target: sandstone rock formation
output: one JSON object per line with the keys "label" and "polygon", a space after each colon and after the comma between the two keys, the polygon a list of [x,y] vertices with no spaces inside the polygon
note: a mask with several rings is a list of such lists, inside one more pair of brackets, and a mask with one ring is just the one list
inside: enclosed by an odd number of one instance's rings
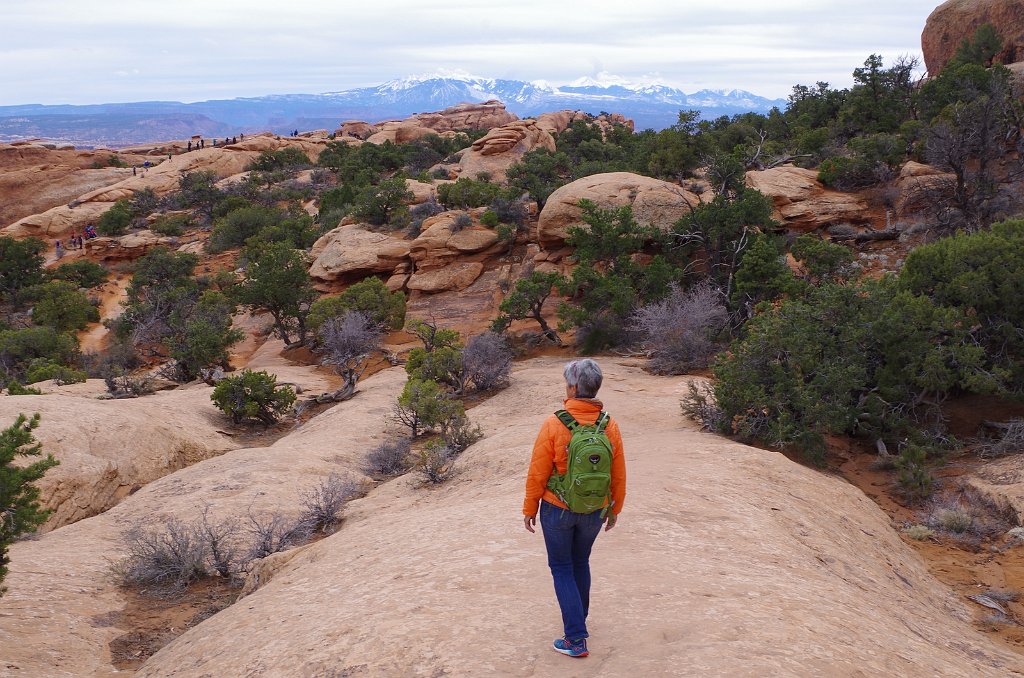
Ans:
{"label": "sandstone rock formation", "polygon": [[[407,143],[431,134],[446,135],[465,129],[482,130],[502,126],[518,119],[515,115],[507,111],[501,101],[492,100],[481,103],[461,103],[438,112],[418,114],[400,121],[387,121],[375,124],[373,133],[365,137],[361,136],[371,143],[382,143],[387,140],[396,143]],[[368,128],[357,127],[354,123],[346,123],[350,130],[364,133],[369,132]]]}
{"label": "sandstone rock formation", "polygon": [[322,282],[333,282],[349,278],[355,278],[377,273],[389,273],[409,259],[410,242],[390,235],[369,231],[361,224],[349,224],[334,229],[319,239],[311,248],[312,265],[309,272],[313,279]]}
{"label": "sandstone rock formation", "polygon": [[342,123],[336,132],[336,137],[347,136],[363,140],[368,138],[379,130],[379,128],[364,121],[347,121]]}
{"label": "sandstone rock formation", "polygon": [[623,172],[616,172],[588,176],[561,187],[551,194],[539,216],[538,225],[538,240],[543,247],[550,249],[560,246],[564,241],[571,226],[583,224],[578,203],[584,199],[592,201],[605,210],[628,205],[632,207],[634,217],[640,224],[653,225],[666,229],[689,212],[691,208],[699,204],[699,198],[677,185],[644,176]]}
{"label": "sandstone rock formation", "polygon": [[425,220],[420,235],[411,243],[409,254],[411,260],[415,263],[417,270],[425,270],[443,267],[465,254],[480,252],[488,249],[497,243],[498,237],[495,231],[479,226],[459,229],[454,225],[457,218],[465,212],[445,212]]}
{"label": "sandstone rock formation", "polygon": [[485,267],[481,262],[456,262],[442,268],[414,272],[407,281],[406,287],[411,290],[429,293],[435,293],[449,290],[460,291],[470,286],[480,275]]}
{"label": "sandstone rock formation", "polygon": [[901,169],[895,184],[897,189],[898,197],[894,206],[899,217],[921,212],[932,205],[931,193],[948,185],[949,181],[955,180],[952,174],[946,174],[932,166],[915,162],[910,160]]}
{"label": "sandstone rock formation", "polygon": [[975,32],[982,25],[988,23],[993,25],[1003,38],[1003,51],[996,57],[1003,65],[1024,61],[1024,0],[949,0],[935,9],[928,18],[922,36],[922,50],[929,75],[937,75],[951,59],[964,41],[973,38]]}
{"label": "sandstone rock formation", "polygon": [[[625,431],[631,481],[625,511],[617,529],[600,536],[593,557],[595,592],[591,618],[593,672],[597,675],[678,675],[769,675],[937,675],[967,678],[1016,675],[1024,671],[1024,659],[973,630],[968,607],[928,574],[918,556],[897,536],[886,516],[864,494],[842,481],[791,462],[783,456],[706,434],[679,419],[677,403],[687,379],[650,376],[633,364],[606,359],[602,398]],[[539,535],[525,533],[518,519],[524,469],[538,424],[562,399],[561,360],[537,359],[514,370],[512,387],[470,411],[486,436],[456,461],[456,478],[444,485],[428,488],[414,473],[384,484],[348,506],[341,530],[323,540],[268,560],[242,600],[190,629],[147,661],[138,676],[271,675],[553,675],[565,671],[565,660],[546,648],[561,626]],[[4,666],[19,675],[74,676],[112,674],[107,644],[127,631],[116,626],[125,599],[106,574],[108,554],[118,552],[120,531],[142,518],[156,524],[168,515],[191,521],[205,504],[217,519],[275,510],[294,513],[298,493],[332,471],[358,476],[363,453],[382,438],[381,423],[407,375],[398,367],[365,380],[358,396],[319,415],[269,448],[232,451],[155,481],[106,513],[14,546],[0,630]],[[452,530],[457,520],[472,520],[474,530]]]}
{"label": "sandstone rock formation", "polygon": [[162,196],[177,190],[181,175],[194,171],[212,171],[220,178],[240,173],[261,151],[292,147],[303,149],[314,161],[325,141],[274,136],[267,134],[247,137],[236,145],[212,147],[176,155],[132,176],[130,169],[125,171],[125,178],[115,183],[100,187],[80,195],[68,204],[63,204],[39,214],[28,216],[0,229],[0,234],[18,237],[64,238],[93,222],[117,200],[129,198],[138,191],[148,188]]}
{"label": "sandstone rock formation", "polygon": [[491,130],[483,137],[474,142],[471,147],[462,153],[459,164],[461,177],[478,178],[483,174],[489,176],[493,181],[500,182],[505,181],[505,173],[509,166],[519,161],[528,152],[542,147],[553,152],[556,144],[550,133],[539,127],[536,121],[528,119],[513,122]]}
{"label": "sandstone rock formation", "polygon": [[771,197],[776,207],[775,218],[785,224],[787,228],[800,232],[808,232],[827,227],[842,224],[861,226],[867,225],[871,221],[866,201],[860,195],[827,190],[818,180],[816,171],[792,166],[782,166],[766,170],[748,172],[746,176],[747,185]]}
{"label": "sandstone rock formation", "polygon": [[218,432],[227,422],[210,401],[210,388],[203,385],[157,393],[143,398],[120,400],[97,400],[91,393],[102,386],[102,380],[91,380],[84,395],[72,396],[68,394],[35,396],[28,403],[24,397],[0,397],[0,425],[8,426],[21,411],[40,412],[41,422],[35,437],[62,463],[46,474],[39,483],[44,506],[54,510],[44,529],[53,529],[100,513],[115,505],[139,486],[179,469],[238,446],[230,437]]}
{"label": "sandstone rock formation", "polygon": [[155,247],[160,246],[175,248],[179,239],[173,237],[161,236],[149,230],[144,229],[116,237],[98,237],[84,242],[84,249],[90,258],[101,261],[118,261],[133,260],[142,256]]}

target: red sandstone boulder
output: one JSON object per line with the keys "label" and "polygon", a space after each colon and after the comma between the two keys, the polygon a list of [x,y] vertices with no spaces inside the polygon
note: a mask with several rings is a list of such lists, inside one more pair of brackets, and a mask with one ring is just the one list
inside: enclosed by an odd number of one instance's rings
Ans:
{"label": "red sandstone boulder", "polygon": [[922,36],[922,49],[929,74],[936,75],[952,58],[964,40],[970,39],[981,25],[991,23],[1003,38],[1004,50],[996,57],[1001,63],[1008,64],[1024,61],[1024,0],[950,0],[937,7],[928,18]]}

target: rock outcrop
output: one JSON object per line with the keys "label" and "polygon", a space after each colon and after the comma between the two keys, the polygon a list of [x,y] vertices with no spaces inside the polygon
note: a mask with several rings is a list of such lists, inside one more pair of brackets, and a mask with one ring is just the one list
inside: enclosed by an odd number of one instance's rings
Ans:
{"label": "rock outcrop", "polygon": [[[974,630],[965,604],[933,578],[874,503],[844,481],[793,463],[783,456],[707,434],[679,419],[677,405],[688,378],[655,377],[628,362],[604,360],[605,384],[600,394],[626,433],[631,492],[619,527],[601,536],[594,551],[595,592],[591,616],[592,656],[598,675],[676,675],[682,665],[692,675],[940,675],[955,678],[999,678],[1024,672],[1024,659]],[[452,481],[428,487],[413,473],[384,484],[348,505],[338,533],[255,566],[246,597],[187,631],[146,661],[139,677],[223,675],[554,675],[565,671],[565,659],[545,649],[561,624],[540,537],[517,528],[524,472],[539,422],[562,400],[561,359],[545,358],[517,366],[510,387],[470,411],[486,436],[456,460]],[[147,485],[107,513],[14,545],[0,628],[4,667],[20,676],[109,675],[109,642],[132,631],[116,625],[127,600],[108,575],[108,557],[121,551],[121,533],[140,519],[157,526],[168,516],[191,522],[207,504],[214,520],[298,512],[297,496],[331,472],[359,480],[364,453],[383,439],[383,421],[406,378],[403,368],[391,368],[360,383],[360,395],[318,415],[269,448],[230,451]],[[473,521],[474,530],[451,530],[457,520]],[[643,616],[643,623],[622,624],[632,614]],[[476,648],[491,643],[492,649],[483,657]],[[495,635],[511,640],[493,646]]]}
{"label": "rock outcrop", "polygon": [[198,171],[212,171],[219,179],[240,173],[262,151],[293,147],[300,148],[315,161],[326,140],[285,137],[263,134],[248,137],[234,145],[205,148],[163,159],[155,166],[139,170],[133,176],[130,169],[122,171],[125,178],[111,184],[90,190],[71,201],[43,212],[20,219],[0,230],[0,234],[16,237],[64,238],[93,222],[117,200],[131,198],[136,192],[149,188],[162,197],[178,189],[180,177],[189,172]]}
{"label": "rock outcrop", "polygon": [[77,397],[68,394],[33,396],[29,404],[24,397],[0,397],[0,420],[9,425],[20,412],[31,411],[41,413],[41,423],[35,434],[46,452],[54,454],[61,464],[50,471],[38,482],[44,507],[54,510],[44,529],[54,529],[105,511],[142,485],[199,461],[237,447],[230,437],[218,432],[226,424],[223,416],[210,402],[210,388],[203,385],[157,393],[143,398],[119,400],[97,400],[91,393],[102,389],[102,380],[93,380],[83,386],[92,389]]}
{"label": "rock outcrop", "polygon": [[[462,103],[437,112],[418,114],[400,121],[385,121],[374,126],[374,131],[364,138],[371,143],[382,143],[387,140],[396,143],[407,143],[431,134],[443,135],[452,134],[464,129],[483,130],[502,126],[517,120],[517,116],[507,111],[501,101],[492,100],[480,103]],[[370,129],[357,127],[355,123],[346,123],[351,131],[365,134]]]}
{"label": "rock outcrop", "polygon": [[409,255],[418,270],[427,270],[443,267],[464,255],[484,251],[496,244],[499,239],[495,231],[481,226],[458,228],[454,222],[466,212],[446,212],[424,220],[422,232],[410,245]]}
{"label": "rock outcrop", "polygon": [[582,212],[578,205],[581,200],[585,199],[593,202],[603,209],[631,206],[637,223],[668,229],[701,201],[698,197],[677,185],[644,176],[623,172],[616,172],[588,176],[561,187],[552,193],[541,212],[538,222],[538,240],[542,246],[549,249],[560,246],[564,241],[571,226],[584,225],[581,219]]}
{"label": "rock outcrop", "polygon": [[84,241],[84,250],[91,259],[108,262],[117,261],[130,261],[141,257],[156,246],[162,246],[174,249],[178,246],[178,238],[163,236],[145,229],[116,237],[100,237]]}
{"label": "rock outcrop", "polygon": [[483,137],[475,141],[470,148],[463,152],[459,162],[460,176],[478,178],[482,175],[489,176],[493,181],[504,182],[507,168],[517,162],[528,152],[540,148],[555,152],[555,141],[551,134],[538,126],[536,120],[529,119],[517,121],[492,129]]}
{"label": "rock outcrop", "polygon": [[808,232],[831,226],[846,225],[857,227],[868,225],[871,221],[866,201],[860,195],[827,190],[818,180],[816,171],[792,166],[783,166],[761,171],[751,171],[746,174],[746,184],[772,198],[776,209],[775,218],[784,223],[787,228],[799,232]]}
{"label": "rock outcrop", "polygon": [[935,9],[928,18],[922,36],[922,50],[929,75],[937,75],[951,59],[964,41],[972,38],[979,27],[987,23],[992,24],[1003,39],[1003,50],[995,59],[1001,63],[1008,64],[1024,61],[1024,0],[949,0]]}
{"label": "rock outcrop", "polygon": [[349,224],[335,229],[321,237],[311,248],[312,264],[309,273],[314,280],[325,283],[354,279],[378,273],[390,273],[409,260],[410,242],[390,235],[370,231],[360,224]]}
{"label": "rock outcrop", "polygon": [[484,265],[479,262],[455,262],[445,267],[426,271],[417,271],[411,275],[406,284],[407,289],[428,293],[434,293],[446,291],[460,291],[468,287],[480,276],[484,269]]}
{"label": "rock outcrop", "polygon": [[545,113],[536,117],[537,126],[555,136],[569,127],[573,122],[581,121],[597,124],[605,132],[614,125],[622,125],[634,130],[634,122],[620,114],[602,114],[596,117],[582,111],[563,110],[555,112]]}

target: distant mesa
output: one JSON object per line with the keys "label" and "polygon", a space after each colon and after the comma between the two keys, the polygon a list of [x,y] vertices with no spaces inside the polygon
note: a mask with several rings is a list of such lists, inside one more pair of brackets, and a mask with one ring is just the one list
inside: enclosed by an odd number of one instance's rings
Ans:
{"label": "distant mesa", "polygon": [[971,38],[979,27],[987,23],[992,24],[1004,40],[1003,51],[995,58],[1006,65],[1024,61],[1024,0],[949,0],[935,9],[929,17],[922,35],[922,48],[926,66],[930,75],[937,75],[951,59],[964,41]]}

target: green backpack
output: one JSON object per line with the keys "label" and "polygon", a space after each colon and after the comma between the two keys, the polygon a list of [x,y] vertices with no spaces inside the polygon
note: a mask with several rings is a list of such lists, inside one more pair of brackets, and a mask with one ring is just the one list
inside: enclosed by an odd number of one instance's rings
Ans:
{"label": "green backpack", "polygon": [[559,410],[554,414],[573,433],[567,448],[567,472],[560,476],[555,468],[547,485],[572,512],[588,514],[603,508],[610,495],[612,459],[613,452],[611,443],[605,431],[610,416],[602,411],[593,425],[581,425],[566,410]]}

